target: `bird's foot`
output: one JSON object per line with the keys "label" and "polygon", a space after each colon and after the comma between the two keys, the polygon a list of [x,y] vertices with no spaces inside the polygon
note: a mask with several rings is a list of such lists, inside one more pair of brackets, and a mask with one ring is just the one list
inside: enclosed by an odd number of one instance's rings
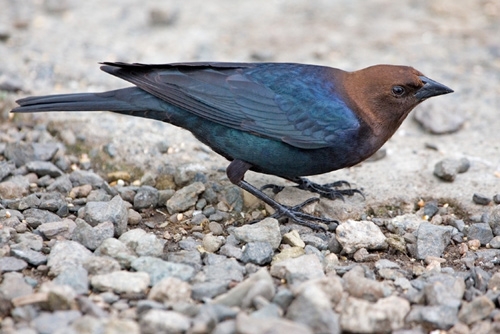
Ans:
{"label": "bird's foot", "polygon": [[[352,196],[357,193],[358,194],[365,198],[363,194],[360,190],[356,189],[352,189],[349,182],[343,180],[331,183],[323,184],[323,185],[315,183],[311,181],[306,178],[295,178],[291,180],[296,183],[298,188],[312,192],[317,193],[322,197],[330,199],[339,199],[344,200],[344,196]],[[337,189],[344,186],[349,187],[346,189]]]}

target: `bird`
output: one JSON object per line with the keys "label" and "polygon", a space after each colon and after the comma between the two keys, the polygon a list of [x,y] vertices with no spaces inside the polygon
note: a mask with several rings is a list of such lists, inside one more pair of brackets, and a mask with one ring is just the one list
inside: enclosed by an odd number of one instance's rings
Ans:
{"label": "bird", "polygon": [[317,175],[356,165],[376,152],[396,131],[413,108],[428,98],[454,92],[450,88],[429,78],[411,66],[391,65],[375,65],[356,71],[346,71],[331,67],[309,64],[287,63],[186,62],[182,63],[151,64],[112,62],[102,62],[101,70],[129,82],[135,86],[105,92],[66,94],[26,97],[16,101],[18,105],[12,112],[19,113],[58,111],[107,111],[166,122],[189,131],[199,140],[230,161],[225,173],[231,182],[274,208],[273,218],[288,218],[300,224],[316,229],[326,230],[325,225],[339,223],[334,219],[303,213],[303,207],[319,199],[314,197],[294,206],[285,206],[263,192],[264,187],[281,188],[274,185],[267,185],[259,189],[243,179],[248,170],[277,176],[296,183],[296,187],[330,198],[340,198],[362,192],[351,188],[347,181],[339,181],[322,185],[311,181],[304,176]]}

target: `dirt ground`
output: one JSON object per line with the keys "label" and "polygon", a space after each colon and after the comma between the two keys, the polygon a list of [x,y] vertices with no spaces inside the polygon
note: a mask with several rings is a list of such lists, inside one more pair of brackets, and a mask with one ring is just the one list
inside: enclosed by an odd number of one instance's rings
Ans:
{"label": "dirt ground", "polygon": [[[444,112],[451,117],[461,116],[467,119],[462,129],[452,134],[432,135],[422,129],[411,116],[385,147],[387,157],[377,161],[316,177],[315,181],[326,182],[341,179],[347,180],[364,191],[367,200],[352,199],[361,206],[382,206],[433,198],[442,202],[453,201],[473,215],[486,209],[472,202],[473,193],[481,193],[490,197],[500,192],[500,42],[500,3],[496,1],[458,1],[448,0],[426,1],[404,0],[396,2],[388,0],[366,1],[339,0],[335,1],[275,0],[236,1],[213,0],[166,1],[98,0],[78,1],[0,0],[0,81],[17,85],[22,89],[16,94],[2,93],[4,115],[14,104],[13,100],[26,95],[107,90],[128,85],[100,71],[98,61],[113,61],[156,63],[208,60],[221,61],[264,61],[312,63],[353,70],[380,63],[411,65],[430,77],[454,89],[455,93],[427,101],[418,107]],[[107,114],[74,114],[53,113],[36,115],[39,121],[70,128],[98,147],[113,142],[118,149],[117,163],[122,161],[148,170],[161,164],[148,152],[160,142],[165,140],[175,153],[170,155],[173,164],[192,163],[222,169],[228,163],[203,147],[186,131],[150,121]],[[434,164],[444,158],[468,157],[472,167],[451,183],[441,181],[433,175]],[[280,181],[270,176],[251,174],[248,179],[258,184]],[[426,144],[434,145],[438,150],[426,149]]]}

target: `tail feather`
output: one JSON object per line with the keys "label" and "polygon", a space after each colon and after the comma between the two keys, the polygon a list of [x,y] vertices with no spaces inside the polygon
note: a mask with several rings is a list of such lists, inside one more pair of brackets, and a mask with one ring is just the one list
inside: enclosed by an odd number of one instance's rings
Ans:
{"label": "tail feather", "polygon": [[136,87],[132,87],[101,93],[89,93],[67,94],[43,96],[34,96],[21,99],[16,101],[20,105],[11,111],[17,113],[44,112],[49,111],[102,111],[125,112],[133,111],[138,109],[137,100],[132,99],[138,95],[145,97],[145,92]]}

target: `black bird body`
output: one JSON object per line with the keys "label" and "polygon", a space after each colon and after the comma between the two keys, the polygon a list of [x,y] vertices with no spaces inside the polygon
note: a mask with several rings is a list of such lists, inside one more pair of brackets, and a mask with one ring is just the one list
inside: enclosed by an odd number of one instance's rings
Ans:
{"label": "black bird body", "polygon": [[[228,174],[232,182],[240,186],[247,169],[295,180],[302,176],[320,174],[354,165],[369,157],[387,141],[414,107],[428,97],[449,93],[450,89],[427,78],[413,68],[404,66],[378,65],[354,72],[348,72],[328,67],[287,63],[186,63],[155,65],[112,63],[104,63],[103,70],[132,83],[136,86],[102,93],[69,94],[40,97],[29,97],[18,101],[20,106],[13,112],[64,111],[99,111],[103,110],[164,121],[188,130],[215,151],[233,162],[228,168]],[[404,90],[402,96],[393,91],[396,86]],[[261,194],[250,191],[267,202]]]}

